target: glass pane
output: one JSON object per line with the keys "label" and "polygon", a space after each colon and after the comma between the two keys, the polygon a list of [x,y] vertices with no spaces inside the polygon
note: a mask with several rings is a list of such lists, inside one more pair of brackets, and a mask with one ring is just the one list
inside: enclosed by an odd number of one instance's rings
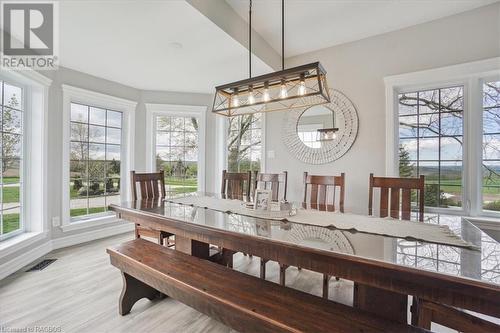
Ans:
{"label": "glass pane", "polygon": [[103,144],[89,144],[89,159],[92,160],[104,160],[105,158],[105,145]]}
{"label": "glass pane", "polygon": [[186,132],[185,135],[184,145],[187,146],[197,146],[197,133],[195,132]]}
{"label": "glass pane", "polygon": [[120,160],[121,146],[119,145],[106,145],[106,160],[110,161],[113,160],[119,161]]}
{"label": "glass pane", "polygon": [[92,107],[90,107],[90,118],[89,123],[91,124],[105,126],[106,124],[106,110],[98,108]]}
{"label": "glass pane", "polygon": [[409,160],[417,160],[417,140],[415,139],[401,139],[400,141],[400,145],[405,152],[409,155]]}
{"label": "glass pane", "polygon": [[21,228],[20,213],[20,208],[13,208],[15,209],[10,209],[2,212],[3,234],[7,234],[11,232],[13,232],[20,229]]}
{"label": "glass pane", "polygon": [[419,136],[422,137],[435,137],[439,135],[439,115],[440,114],[436,113],[434,114],[430,114],[420,115],[419,118]]}
{"label": "glass pane", "polygon": [[399,136],[400,138],[409,137],[417,137],[418,133],[417,126],[418,128],[418,121],[416,116],[405,116],[403,117],[399,117]]}
{"label": "glass pane", "polygon": [[120,128],[122,127],[122,112],[112,111],[108,110],[107,113],[107,126],[115,127]]}
{"label": "glass pane", "polygon": [[198,122],[197,118],[186,118],[185,123],[185,131],[190,132],[197,132],[198,128]]}
{"label": "glass pane", "polygon": [[498,108],[493,108],[485,109],[483,115],[483,131],[485,134],[492,133],[500,133],[500,107],[496,107]]}
{"label": "glass pane", "polygon": [[107,133],[107,141],[105,141],[109,144],[120,144],[121,142],[121,130],[119,129],[112,128],[108,128],[106,129]]}
{"label": "glass pane", "polygon": [[22,89],[19,87],[6,83],[4,83],[4,90],[3,88],[4,96],[4,101],[3,99],[4,106],[12,107],[13,108],[22,110],[23,109],[22,104]]}
{"label": "glass pane", "polygon": [[15,184],[20,182],[20,173],[21,161],[18,159],[7,159],[5,158],[1,160],[2,164],[2,168],[3,172],[2,171],[3,179],[3,184]]}
{"label": "glass pane", "polygon": [[496,159],[500,159],[500,135],[484,135],[483,138],[483,159],[488,160]]}
{"label": "glass pane", "polygon": [[463,110],[463,87],[454,87],[450,88],[441,89],[441,112],[450,111],[459,111]]}
{"label": "glass pane", "polygon": [[441,137],[441,160],[462,160],[462,145],[463,137]]}
{"label": "glass pane", "polygon": [[174,162],[181,161],[184,159],[184,150],[183,148],[175,147],[171,147],[170,154],[170,161],[176,161]]}
{"label": "glass pane", "polygon": [[418,102],[419,106],[419,113],[434,113],[439,111],[439,90],[435,90],[423,91],[418,93],[418,96],[419,100]]}
{"label": "glass pane", "polygon": [[108,195],[114,195],[118,193],[119,193],[120,187],[120,179],[118,178],[107,178],[105,181],[105,193]]}
{"label": "glass pane", "polygon": [[73,178],[77,178],[86,179],[87,177],[87,166],[86,162],[80,161],[70,161],[70,177]]}
{"label": "glass pane", "polygon": [[184,132],[171,132],[170,145],[173,146],[183,146],[184,144]]}
{"label": "glass pane", "polygon": [[105,127],[90,125],[89,128],[89,142],[104,143],[105,143],[105,131],[106,131]]}
{"label": "glass pane", "polygon": [[4,184],[2,187],[2,198],[3,202],[2,209],[7,209],[20,206],[20,184]]}
{"label": "glass pane", "polygon": [[494,81],[490,82],[486,82],[483,86],[483,107],[492,107],[499,106],[500,108],[500,81]]}
{"label": "glass pane", "polygon": [[419,142],[419,159],[422,160],[439,160],[439,139],[437,138],[422,138]]}
{"label": "glass pane", "polygon": [[86,179],[78,178],[71,178],[70,181],[70,198],[71,200],[85,198],[87,197],[87,188],[86,183],[87,185],[87,181]]}
{"label": "glass pane", "polygon": [[119,205],[121,202],[120,195],[108,195],[107,197],[106,195],[105,201],[106,207],[110,205],[110,204],[114,204]]}
{"label": "glass pane", "polygon": [[198,149],[196,148],[186,148],[185,151],[185,161],[196,162],[197,162],[198,158]]}
{"label": "glass pane", "polygon": [[73,160],[87,160],[88,158],[88,143],[84,142],[71,142],[70,145],[70,159]]}
{"label": "glass pane", "polygon": [[170,117],[164,116],[157,116],[156,119],[156,129],[159,130],[166,131],[170,130]]}
{"label": "glass pane", "polygon": [[441,113],[441,134],[448,136],[460,136],[463,134],[463,130],[462,126],[463,122],[463,112],[453,112],[451,113]]}
{"label": "glass pane", "polygon": [[90,160],[92,161],[88,161],[88,171],[89,179],[92,180],[100,179],[104,179],[105,175],[105,162],[98,161],[94,161]]}
{"label": "glass pane", "polygon": [[[89,198],[94,197],[102,196],[104,195],[105,187],[105,182],[104,180],[94,179],[89,182],[88,190],[88,194]],[[89,200],[89,206],[92,206],[92,204]]]}
{"label": "glass pane", "polygon": [[[106,209],[105,210],[106,205],[105,196],[101,195],[101,196],[92,197],[91,198],[89,194],[89,210],[88,214],[92,214],[101,213],[105,211]],[[105,183],[102,183],[102,188],[104,188],[103,184]],[[89,193],[92,191],[90,188]],[[92,189],[92,185],[91,183],[91,187]],[[101,192],[101,190],[98,191]]]}
{"label": "glass pane", "polygon": [[406,94],[401,94],[398,96],[399,102],[399,113],[400,115],[405,114],[416,114],[417,112],[417,93],[404,93]]}
{"label": "glass pane", "polygon": [[171,129],[177,131],[183,131],[184,129],[184,117],[171,117]]}
{"label": "glass pane", "polygon": [[441,183],[440,192],[441,200],[441,206],[445,207],[452,206],[462,206],[462,162],[441,162]]}
{"label": "glass pane", "polygon": [[74,141],[88,141],[88,125],[84,123],[72,122],[71,123],[71,140]]}
{"label": "glass pane", "polygon": [[482,191],[483,209],[496,211],[500,211],[500,161],[490,162],[484,161],[482,168],[482,178],[483,186]]}
{"label": "glass pane", "polygon": [[88,121],[88,106],[83,105],[79,104],[71,103],[71,121],[74,121],[87,123]]}
{"label": "glass pane", "polygon": [[3,134],[2,139],[3,157],[6,158],[21,158],[22,139],[22,135],[10,134]]}
{"label": "glass pane", "polygon": [[156,138],[156,144],[159,145],[169,145],[170,143],[170,133],[168,132],[158,132]]}
{"label": "glass pane", "polygon": [[23,118],[23,112],[8,108],[3,108],[3,121],[2,123],[3,127],[3,131],[6,132],[18,134],[22,134]]}
{"label": "glass pane", "polygon": [[157,147],[156,150],[156,159],[159,160],[164,161],[168,161],[170,157],[170,148],[168,147]]}
{"label": "glass pane", "polygon": [[115,161],[106,162],[106,177],[111,178],[115,178],[120,177],[120,161],[114,160]]}

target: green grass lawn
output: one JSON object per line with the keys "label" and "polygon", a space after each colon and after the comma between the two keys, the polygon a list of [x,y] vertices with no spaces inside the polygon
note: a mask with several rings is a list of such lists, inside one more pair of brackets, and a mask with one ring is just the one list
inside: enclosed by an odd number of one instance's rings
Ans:
{"label": "green grass lawn", "polygon": [[166,185],[175,185],[192,186],[196,187],[197,185],[197,179],[195,178],[189,178],[185,179],[173,177],[166,177],[165,180]]}
{"label": "green grass lawn", "polygon": [[100,213],[105,211],[105,208],[103,207],[91,207],[93,208],[89,208],[88,214],[86,208],[83,208],[71,209],[70,213],[71,217],[80,216],[90,214]]}
{"label": "green grass lawn", "polygon": [[15,184],[20,182],[20,181],[19,177],[3,177],[3,183],[6,184]]}
{"label": "green grass lawn", "polygon": [[14,231],[20,228],[20,224],[19,213],[16,213],[12,214],[4,214],[3,217],[3,233],[6,234],[10,232]]}

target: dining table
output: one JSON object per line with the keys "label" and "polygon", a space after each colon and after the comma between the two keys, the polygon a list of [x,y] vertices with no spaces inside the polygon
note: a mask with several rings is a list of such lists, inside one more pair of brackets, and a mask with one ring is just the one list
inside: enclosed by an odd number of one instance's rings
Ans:
{"label": "dining table", "polygon": [[[396,321],[407,322],[410,296],[494,317],[500,319],[500,243],[472,223],[468,218],[456,215],[426,213],[423,223],[441,226],[463,240],[467,247],[442,243],[432,239],[426,240],[377,233],[315,224],[294,222],[287,218],[272,218],[256,217],[242,211],[234,212],[176,202],[176,198],[193,196],[224,200],[220,194],[198,192],[185,195],[175,194],[162,199],[145,199],[109,205],[109,209],[125,220],[146,227],[167,232],[175,235],[175,250],[209,260],[213,244],[221,249],[228,249],[230,254],[239,252],[277,262],[281,265],[298,267],[354,282],[353,306],[366,310]],[[366,220],[368,216],[361,214],[349,214],[351,220]],[[309,209],[296,203],[297,209]],[[332,213],[331,218],[335,219],[338,213]]]}

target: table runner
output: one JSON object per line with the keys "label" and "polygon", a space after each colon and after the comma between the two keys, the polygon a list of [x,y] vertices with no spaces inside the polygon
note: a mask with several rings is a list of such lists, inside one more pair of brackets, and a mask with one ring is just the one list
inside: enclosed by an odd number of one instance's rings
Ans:
{"label": "table runner", "polygon": [[258,218],[293,222],[302,224],[315,225],[325,227],[333,227],[337,229],[357,232],[362,232],[406,239],[454,246],[472,249],[477,249],[476,246],[464,240],[450,230],[448,226],[400,220],[389,218],[381,218],[369,216],[346,213],[329,212],[307,209],[298,209],[296,214],[285,218],[281,217],[273,217],[272,212],[255,210],[245,208],[240,200],[221,199],[207,196],[188,196],[188,197],[168,199],[165,201],[179,204],[211,209],[218,211],[248,216]]}

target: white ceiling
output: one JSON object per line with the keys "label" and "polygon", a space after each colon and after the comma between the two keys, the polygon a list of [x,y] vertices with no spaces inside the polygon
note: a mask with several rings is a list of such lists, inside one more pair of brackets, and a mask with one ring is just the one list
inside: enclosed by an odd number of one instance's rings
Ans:
{"label": "white ceiling", "polygon": [[[459,13],[499,1],[500,0],[285,0],[285,57],[292,56],[396,30]],[[252,22],[253,28],[281,55],[281,0],[253,0],[253,7]],[[248,0],[225,0],[243,19],[248,20]]]}
{"label": "white ceiling", "polygon": [[[62,66],[114,81],[140,89],[211,93],[216,85],[246,78],[248,74],[248,51],[208,19],[184,1],[61,1],[60,6],[60,62]],[[254,57],[254,74],[260,74],[271,71],[270,67]],[[181,48],[175,43],[183,44]]]}

